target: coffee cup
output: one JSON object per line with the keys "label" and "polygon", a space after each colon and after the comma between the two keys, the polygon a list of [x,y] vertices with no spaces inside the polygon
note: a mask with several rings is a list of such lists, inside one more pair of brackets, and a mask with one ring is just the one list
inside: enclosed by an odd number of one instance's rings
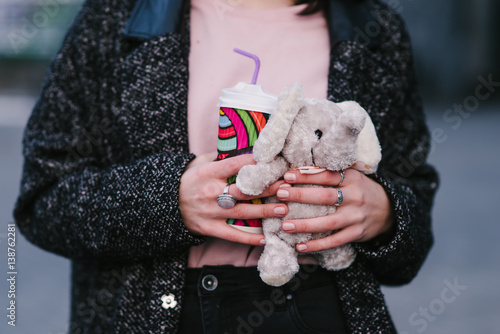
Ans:
{"label": "coffee cup", "polygon": [[[219,119],[218,142],[217,148],[218,154],[217,159],[219,160],[253,152],[253,146],[261,131],[267,123],[271,114],[277,103],[277,96],[265,92],[262,86],[255,83],[256,79],[255,73],[252,83],[239,82],[233,87],[222,90],[219,101]],[[260,219],[228,219],[227,223],[238,229],[254,233],[262,233],[262,224]],[[235,183],[236,175],[229,177],[227,181],[230,184]],[[261,199],[255,199],[247,202],[255,204],[263,203]],[[241,50],[235,51],[253,58],[256,57]],[[257,57],[256,64],[256,71],[258,71],[259,65]]]}

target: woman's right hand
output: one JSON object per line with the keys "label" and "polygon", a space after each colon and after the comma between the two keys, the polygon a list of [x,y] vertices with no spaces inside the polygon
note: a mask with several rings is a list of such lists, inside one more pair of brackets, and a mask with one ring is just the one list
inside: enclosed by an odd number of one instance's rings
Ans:
{"label": "woman's right hand", "polygon": [[[272,217],[284,217],[288,212],[288,207],[285,203],[257,204],[237,203],[232,209],[225,209],[218,206],[217,197],[223,193],[227,178],[238,173],[243,166],[250,164],[256,164],[251,153],[219,161],[213,161],[215,153],[200,156],[194,159],[187,167],[181,178],[179,193],[179,205],[185,225],[191,233],[223,239],[234,242],[252,245],[261,245],[265,244],[264,235],[244,232],[226,224],[226,219],[230,218],[241,219],[254,219]],[[232,184],[229,188],[229,194],[233,196],[238,200],[248,200],[260,197],[274,196],[280,186],[285,181],[278,181],[271,185],[260,196],[248,196],[240,192],[236,185]]]}

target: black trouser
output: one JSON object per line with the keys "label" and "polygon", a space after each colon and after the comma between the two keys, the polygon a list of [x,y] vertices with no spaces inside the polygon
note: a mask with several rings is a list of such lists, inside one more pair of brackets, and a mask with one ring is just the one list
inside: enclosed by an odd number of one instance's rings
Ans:
{"label": "black trouser", "polygon": [[244,334],[256,333],[260,334],[329,333],[347,334],[343,319],[333,273],[313,265],[302,265],[299,273],[288,283],[281,287],[271,287],[262,282],[255,267],[211,266],[194,269],[188,269],[186,287],[182,313],[180,334],[223,334],[227,333]]}

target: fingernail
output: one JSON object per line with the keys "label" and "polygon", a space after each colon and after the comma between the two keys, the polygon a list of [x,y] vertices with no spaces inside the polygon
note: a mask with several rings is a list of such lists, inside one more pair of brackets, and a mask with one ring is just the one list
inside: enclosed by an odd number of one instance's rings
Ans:
{"label": "fingernail", "polygon": [[266,244],[266,240],[265,239],[261,239],[260,242],[261,245],[265,245]]}
{"label": "fingernail", "polygon": [[296,180],[296,175],[293,173],[285,173],[284,178],[285,181],[290,181],[292,182]]}
{"label": "fingernail", "polygon": [[290,188],[293,186],[287,183],[284,183],[280,185],[279,188]]}
{"label": "fingernail", "polygon": [[285,199],[289,197],[289,192],[285,190],[279,189],[277,192],[277,197],[281,199]]}
{"label": "fingernail", "polygon": [[307,246],[304,244],[298,244],[297,246],[297,250],[300,251],[305,251],[307,250]]}
{"label": "fingernail", "polygon": [[282,224],[282,229],[285,231],[293,231],[295,229],[295,225],[294,224],[289,222],[286,222]]}
{"label": "fingernail", "polygon": [[278,207],[274,208],[274,213],[277,215],[282,215],[286,213],[286,212],[285,208],[280,206],[281,207]]}

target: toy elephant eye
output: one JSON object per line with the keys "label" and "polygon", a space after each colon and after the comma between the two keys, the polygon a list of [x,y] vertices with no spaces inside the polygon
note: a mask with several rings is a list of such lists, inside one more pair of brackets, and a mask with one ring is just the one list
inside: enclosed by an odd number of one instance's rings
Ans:
{"label": "toy elephant eye", "polygon": [[323,134],[321,130],[316,130],[315,133],[319,140],[320,138],[321,140],[321,138]]}

